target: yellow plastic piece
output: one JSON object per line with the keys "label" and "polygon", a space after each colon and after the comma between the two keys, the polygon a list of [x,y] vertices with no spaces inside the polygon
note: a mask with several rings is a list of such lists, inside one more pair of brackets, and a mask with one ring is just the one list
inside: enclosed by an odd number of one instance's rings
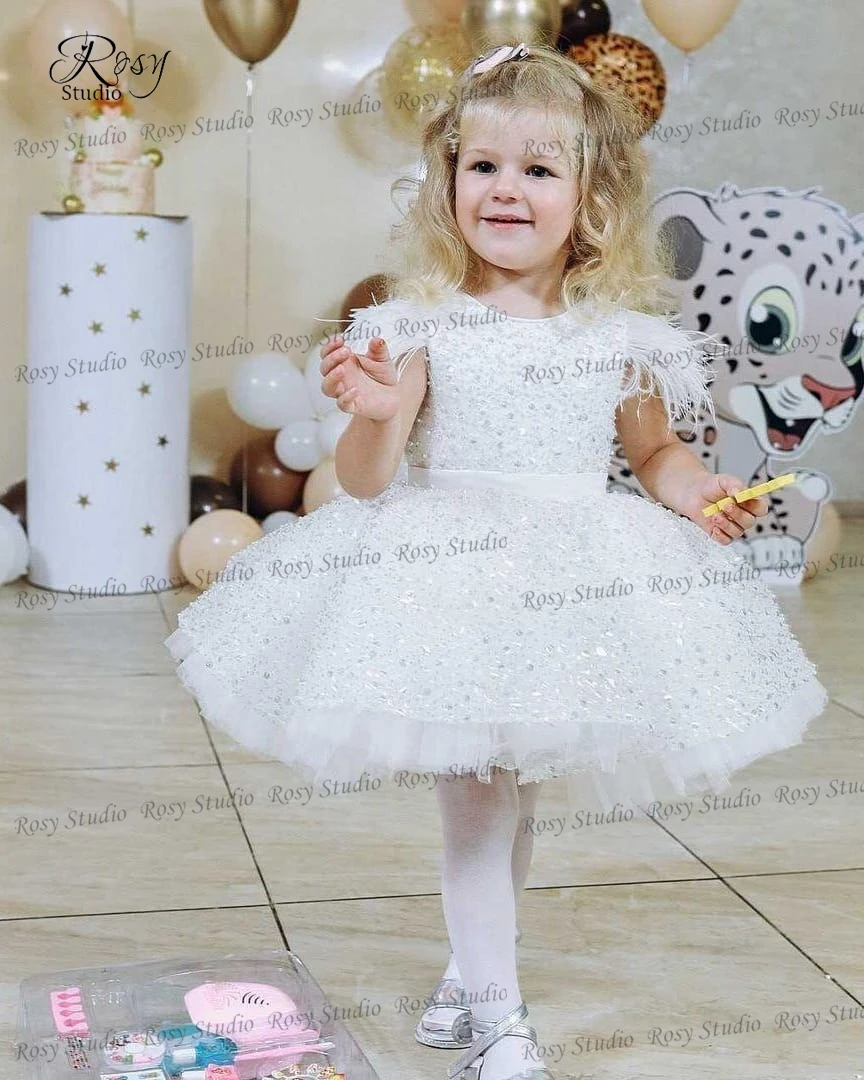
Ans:
{"label": "yellow plastic piece", "polygon": [[744,490],[733,496],[729,496],[704,508],[702,512],[704,516],[709,517],[714,516],[735,503],[739,504],[759,497],[770,492],[786,486],[795,482],[797,478],[796,472],[789,472],[766,482]]}

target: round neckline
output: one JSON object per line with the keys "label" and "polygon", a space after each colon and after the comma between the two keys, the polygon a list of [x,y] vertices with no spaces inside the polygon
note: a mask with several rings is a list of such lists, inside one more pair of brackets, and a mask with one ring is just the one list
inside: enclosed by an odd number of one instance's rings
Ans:
{"label": "round neckline", "polygon": [[[523,317],[513,316],[506,312],[502,312],[506,317],[506,321],[515,321],[527,323],[542,323],[560,319],[571,314],[571,310],[565,310],[552,316],[534,317]],[[490,309],[490,305],[485,304],[464,290],[459,290],[460,294],[478,306],[483,308],[488,311]]]}

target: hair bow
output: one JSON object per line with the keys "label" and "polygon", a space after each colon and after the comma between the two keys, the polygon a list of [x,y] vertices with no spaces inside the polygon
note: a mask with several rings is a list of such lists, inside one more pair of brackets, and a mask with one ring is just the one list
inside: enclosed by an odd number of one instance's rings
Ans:
{"label": "hair bow", "polygon": [[469,78],[489,71],[507,61],[522,59],[528,56],[530,51],[525,42],[515,46],[500,46],[476,60],[469,66],[468,73]]}

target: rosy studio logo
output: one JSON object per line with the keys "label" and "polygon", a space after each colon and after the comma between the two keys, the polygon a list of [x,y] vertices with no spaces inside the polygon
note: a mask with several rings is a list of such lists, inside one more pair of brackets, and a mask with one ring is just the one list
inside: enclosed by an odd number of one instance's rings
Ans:
{"label": "rosy studio logo", "polygon": [[[128,68],[131,75],[152,75],[155,81],[147,93],[137,94],[130,89],[131,96],[138,98],[148,98],[160,84],[167,57],[171,50],[166,50],[161,59],[155,54],[139,54],[134,60],[123,50],[117,51],[116,45],[110,38],[86,33],[65,38],[58,46],[61,59],[53,61],[49,69],[49,76],[54,83],[64,84],[62,93],[65,100],[121,101],[123,92],[118,88],[119,78]],[[71,82],[79,76],[85,68],[97,79],[100,85],[94,89],[70,86]],[[103,70],[113,74],[113,81],[105,76],[96,64],[103,64]]]}

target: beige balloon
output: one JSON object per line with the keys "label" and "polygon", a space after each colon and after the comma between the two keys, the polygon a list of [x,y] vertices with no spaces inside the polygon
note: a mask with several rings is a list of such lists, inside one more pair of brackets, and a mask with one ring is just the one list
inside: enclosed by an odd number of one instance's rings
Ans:
{"label": "beige balloon", "polygon": [[204,0],[204,10],[211,25],[217,35],[232,53],[249,64],[255,64],[266,58],[278,47],[293,23],[298,5],[298,0]]}
{"label": "beige balloon", "polygon": [[467,0],[462,19],[462,27],[465,38],[475,53],[482,54],[501,44],[545,44],[555,47],[562,23],[561,0]]}
{"label": "beige balloon", "polygon": [[805,546],[805,561],[809,564],[806,568],[804,574],[805,581],[819,574],[813,563],[817,562],[823,570],[829,564],[831,554],[836,553],[839,549],[842,527],[841,519],[837,510],[833,503],[827,502],[821,507],[819,524]]}
{"label": "beige balloon", "polygon": [[344,490],[339,483],[335,470],[335,460],[331,457],[323,459],[316,468],[311,471],[305,483],[303,495],[303,508],[305,513],[309,513],[340,495],[345,494]]}
{"label": "beige balloon", "polygon": [[[73,90],[94,91],[104,86],[92,70],[94,66],[112,85],[117,77],[114,73],[118,52],[124,51],[134,58],[136,53],[128,20],[114,0],[47,0],[34,17],[27,36],[26,61],[29,68],[25,84],[27,93],[37,97],[41,105],[55,118],[87,107],[87,101],[67,99],[63,96],[64,86]],[[81,50],[85,33],[91,38],[107,37],[115,46],[113,57],[81,65],[73,56]],[[111,52],[108,43],[97,41],[91,43],[93,58]],[[51,77],[52,67],[54,79],[69,77],[80,65],[81,71],[64,83],[55,82]],[[82,42],[69,42],[61,54],[60,43],[76,36],[82,36]]]}
{"label": "beige balloon", "polygon": [[264,535],[261,527],[252,517],[234,509],[219,509],[204,514],[194,520],[187,528],[179,541],[177,556],[182,574],[191,585],[200,590],[206,589],[226,566],[232,556]]}
{"label": "beige balloon", "polygon": [[646,15],[658,31],[676,47],[686,52],[697,50],[718,34],[734,13],[741,0],[642,0]]}

